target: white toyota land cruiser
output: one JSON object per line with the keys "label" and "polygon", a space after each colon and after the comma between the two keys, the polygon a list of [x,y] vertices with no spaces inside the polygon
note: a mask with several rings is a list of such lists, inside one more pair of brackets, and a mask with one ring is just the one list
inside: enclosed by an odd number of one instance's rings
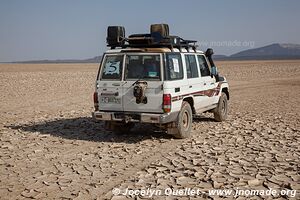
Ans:
{"label": "white toyota land cruiser", "polygon": [[124,27],[118,26],[110,26],[107,30],[108,33],[107,40],[108,45],[111,49],[105,52],[102,58],[97,77],[94,98],[95,111],[93,113],[94,119],[105,121],[105,127],[110,130],[117,132],[129,131],[133,127],[135,123],[151,123],[157,125],[168,133],[173,135],[177,138],[185,138],[190,137],[193,118],[197,114],[208,111],[214,113],[214,117],[216,121],[222,121],[226,119],[228,111],[229,89],[228,83],[224,77],[219,76],[211,58],[213,53],[212,49],[208,49],[205,53],[201,51],[196,50],[196,41],[185,40],[177,36],[169,36],[169,28],[167,24],[153,24],[149,34],[135,34],[125,38],[125,31]]}

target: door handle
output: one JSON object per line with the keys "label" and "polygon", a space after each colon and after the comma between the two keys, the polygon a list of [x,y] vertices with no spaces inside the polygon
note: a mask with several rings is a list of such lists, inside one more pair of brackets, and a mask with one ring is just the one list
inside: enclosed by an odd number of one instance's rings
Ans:
{"label": "door handle", "polygon": [[214,83],[209,84],[212,85],[214,85]]}
{"label": "door handle", "polygon": [[189,88],[192,88],[192,85],[190,85]]}
{"label": "door handle", "polygon": [[118,83],[112,83],[113,86],[120,86],[120,84]]}
{"label": "door handle", "polygon": [[203,84],[206,85],[206,83]]}

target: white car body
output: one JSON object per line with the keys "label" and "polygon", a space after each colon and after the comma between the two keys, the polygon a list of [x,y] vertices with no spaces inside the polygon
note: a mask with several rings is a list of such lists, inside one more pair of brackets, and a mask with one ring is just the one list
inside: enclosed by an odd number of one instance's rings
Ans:
{"label": "white car body", "polygon": [[[120,121],[127,122],[152,123],[160,125],[165,125],[169,126],[170,123],[175,122],[182,107],[183,101],[188,101],[193,111],[193,115],[212,110],[217,107],[222,91],[226,93],[229,100],[229,87],[226,78],[222,81],[217,82],[215,77],[209,75],[204,77],[201,73],[198,55],[204,58],[207,65],[210,69],[210,64],[202,51],[198,51],[182,49],[173,49],[172,51],[168,48],[130,48],[128,49],[118,49],[108,50],[103,56],[100,66],[96,82],[96,96],[94,118],[103,121]],[[148,86],[145,91],[145,95],[147,98],[147,103],[136,103],[136,98],[133,94],[133,87],[137,79],[131,80],[125,78],[127,60],[130,55],[133,57],[139,55],[144,55],[159,56],[160,60],[160,80],[154,80],[147,81]],[[120,80],[106,80],[102,79],[105,61],[107,57],[114,55],[123,55],[122,67],[122,74]],[[167,80],[165,75],[166,71],[166,54],[176,54],[181,58],[183,69],[183,78],[176,80]],[[195,57],[197,64],[198,77],[192,78],[187,78],[187,64],[186,55],[190,55],[189,59]],[[165,112],[163,106],[163,94],[169,94],[172,99],[169,112]],[[173,64],[178,71],[178,62],[181,60],[172,58]]]}

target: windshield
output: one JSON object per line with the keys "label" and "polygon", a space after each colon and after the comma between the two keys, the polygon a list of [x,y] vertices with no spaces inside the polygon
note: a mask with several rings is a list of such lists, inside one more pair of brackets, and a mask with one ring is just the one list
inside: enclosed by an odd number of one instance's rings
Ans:
{"label": "windshield", "polygon": [[161,79],[160,66],[160,55],[127,55],[126,61],[126,65],[125,78],[127,80],[133,79],[132,80],[140,79],[153,80],[159,80]]}

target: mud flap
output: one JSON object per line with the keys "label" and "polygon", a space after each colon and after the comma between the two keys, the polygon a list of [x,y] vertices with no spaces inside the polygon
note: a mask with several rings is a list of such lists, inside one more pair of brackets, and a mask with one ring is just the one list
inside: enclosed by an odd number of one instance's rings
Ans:
{"label": "mud flap", "polygon": [[176,122],[171,122],[173,123],[169,123],[167,126],[167,130],[166,128],[167,131],[167,134],[171,135],[175,135],[179,133],[178,126]]}

